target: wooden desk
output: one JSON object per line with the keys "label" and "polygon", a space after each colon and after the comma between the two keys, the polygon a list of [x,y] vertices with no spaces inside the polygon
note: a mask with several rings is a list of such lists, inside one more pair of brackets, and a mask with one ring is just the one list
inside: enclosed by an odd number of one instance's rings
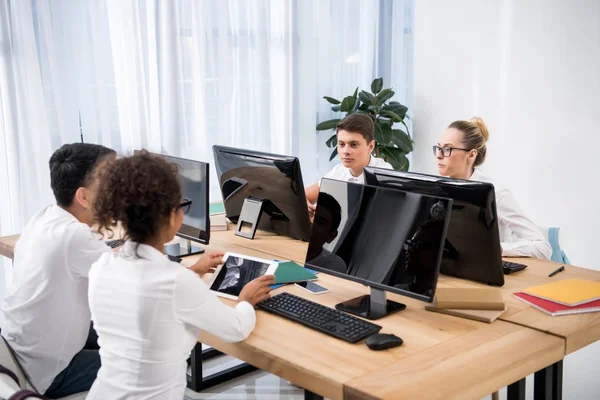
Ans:
{"label": "wooden desk", "polygon": [[10,259],[14,259],[14,249],[17,241],[20,235],[15,235],[0,237],[0,256],[4,256]]}
{"label": "wooden desk", "polygon": [[500,388],[505,387],[562,359],[564,340],[532,329],[500,321],[496,321],[479,330],[454,338],[398,361],[387,367],[348,382],[345,386],[345,399],[354,400],[388,399],[393,400],[401,398],[412,399],[479,399]]}
{"label": "wooden desk", "polygon": [[[528,264],[528,269],[506,276],[505,284],[501,289],[503,297],[508,306],[508,310],[499,319],[528,327],[564,338],[566,341],[565,354],[569,354],[586,346],[600,339],[600,313],[590,313],[552,317],[515,298],[512,294],[531,286],[571,278],[578,278],[600,282],[600,271],[573,266],[566,266],[564,271],[550,278],[549,274],[562,265],[549,261],[534,259],[522,259],[510,259],[508,260]],[[438,287],[487,287],[485,285],[441,275],[438,283]]]}
{"label": "wooden desk", "polygon": [[[564,353],[564,339],[521,326],[500,321],[488,324],[425,311],[423,302],[389,293],[389,298],[407,304],[407,310],[375,322],[383,326],[383,332],[395,333],[404,339],[405,344],[398,348],[382,352],[372,352],[363,344],[349,344],[259,310],[256,329],[244,343],[225,343],[218,338],[205,333],[201,334],[200,341],[228,354],[293,382],[315,393],[334,399],[347,398],[351,399],[398,398],[399,394],[407,398],[480,398],[562,360]],[[207,249],[240,252],[264,258],[288,258],[302,263],[308,244],[262,233],[252,241],[234,236],[232,231],[214,234]],[[368,293],[368,287],[319,273],[319,281],[331,290],[328,294],[313,296],[293,286],[287,286],[273,291],[273,295],[286,291],[332,307],[340,301]],[[397,381],[397,385],[389,386],[391,381]],[[389,387],[379,393],[380,387]]]}
{"label": "wooden desk", "polygon": [[257,250],[270,255],[274,258],[292,260],[299,263],[304,264],[309,242],[304,242],[299,240],[295,240],[285,237],[262,231],[257,231],[254,239],[252,240],[234,235],[234,226],[230,226],[230,230],[226,231],[211,232],[211,244],[217,242],[234,244],[241,247],[253,250]]}
{"label": "wooden desk", "polygon": [[[389,298],[408,304],[407,310],[378,321],[384,332],[395,333],[404,339],[405,344],[398,348],[381,352],[370,351],[364,344],[349,344],[259,310],[256,331],[243,343],[230,344],[203,332],[199,340],[217,349],[291,381],[311,391],[333,399],[348,398],[397,398],[398,394],[416,393],[420,390],[435,398],[475,398],[483,396],[561,360],[565,354],[599,339],[599,314],[585,314],[574,316],[550,317],[515,299],[511,293],[524,287],[548,281],[547,274],[556,268],[557,264],[535,260],[518,260],[530,264],[527,270],[508,276],[502,295],[510,306],[502,321],[488,324],[425,311],[422,302],[390,293]],[[264,258],[290,259],[303,263],[307,243],[261,233],[253,240],[237,237],[230,231],[213,232],[208,250],[232,251]],[[332,307],[338,302],[369,292],[365,286],[319,273],[320,281],[331,290],[328,294],[314,296],[293,286],[276,289],[273,295],[285,290]],[[555,277],[565,278],[574,276],[598,280],[600,273],[575,267],[567,267],[567,271]],[[441,275],[439,286],[475,287],[480,284]],[[17,235],[0,239],[1,254],[12,256]],[[398,383],[388,388],[374,387],[372,382],[389,382],[392,376]],[[183,264],[194,262],[191,256]]]}

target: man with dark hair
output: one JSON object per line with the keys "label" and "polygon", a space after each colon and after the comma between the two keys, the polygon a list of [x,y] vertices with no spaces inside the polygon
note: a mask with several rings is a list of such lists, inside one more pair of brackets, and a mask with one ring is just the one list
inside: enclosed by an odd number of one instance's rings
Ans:
{"label": "man with dark hair", "polygon": [[[364,179],[363,170],[365,166],[370,166],[388,169],[392,169],[391,165],[383,160],[372,156],[375,145],[374,135],[375,127],[373,119],[369,114],[363,113],[355,113],[348,115],[337,124],[336,129],[338,155],[342,162],[334,167],[330,172],[325,175],[325,178],[333,179],[364,184]],[[310,216],[314,215],[315,203],[319,194],[320,181],[305,189]]]}
{"label": "man with dark hair", "polygon": [[91,144],[76,143],[62,146],[51,157],[49,163],[52,189],[57,203],[46,207],[33,216],[23,231],[16,245],[12,281],[8,286],[6,295],[1,307],[2,315],[1,334],[14,351],[36,390],[50,398],[57,398],[89,390],[101,365],[97,345],[89,344],[96,349],[87,349],[86,340],[91,332],[90,326],[91,320],[88,302],[88,273],[92,264],[105,252],[111,251],[90,228],[93,223],[92,203],[95,196],[93,180],[93,170],[105,156],[114,156],[115,152],[103,146]]}
{"label": "man with dark hair", "polygon": [[334,197],[327,193],[321,192],[318,197],[318,208],[314,220],[312,232],[306,259],[306,263],[324,268],[341,273],[346,273],[347,267],[343,259],[325,248],[326,244],[331,243],[338,235],[338,231],[341,221],[341,206]]}

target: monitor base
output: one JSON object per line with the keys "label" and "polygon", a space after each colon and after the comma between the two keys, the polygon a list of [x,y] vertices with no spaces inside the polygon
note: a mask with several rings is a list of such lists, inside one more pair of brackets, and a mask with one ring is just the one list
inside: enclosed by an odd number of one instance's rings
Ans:
{"label": "monitor base", "polygon": [[177,257],[184,257],[203,253],[206,251],[202,248],[191,245],[191,241],[188,239],[180,239],[180,243],[175,243],[164,246],[164,252],[169,255]]}
{"label": "monitor base", "polygon": [[337,304],[335,309],[353,314],[366,319],[375,320],[394,313],[404,310],[407,305],[386,299],[386,292],[379,289],[371,288],[371,294],[362,296]]}

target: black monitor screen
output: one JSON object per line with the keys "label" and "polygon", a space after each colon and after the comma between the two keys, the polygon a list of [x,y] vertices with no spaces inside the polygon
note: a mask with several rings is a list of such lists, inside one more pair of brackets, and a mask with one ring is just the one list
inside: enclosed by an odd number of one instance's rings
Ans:
{"label": "black monitor screen", "polygon": [[323,179],[321,185],[306,262],[309,267],[338,276],[368,284],[373,287],[399,293],[427,301],[432,301],[435,290],[452,201],[446,198],[405,192],[401,190]]}
{"label": "black monitor screen", "polygon": [[209,164],[204,162],[184,159],[166,155],[156,154],[171,162],[177,164],[178,168],[178,178],[181,184],[183,197],[192,201],[189,211],[184,215],[183,224],[176,235],[184,238],[198,242],[208,244],[210,236],[209,211]]}
{"label": "black monitor screen", "polygon": [[258,225],[259,229],[270,231],[283,235],[307,241],[310,236],[311,228],[306,201],[299,160],[295,157],[258,152],[221,146],[213,146],[216,170],[219,181],[227,217],[234,223],[238,222],[245,199],[251,197],[265,201],[264,212]]}
{"label": "black monitor screen", "polygon": [[493,285],[502,286],[504,283],[498,222],[494,186],[490,183],[449,178],[445,177],[366,167],[365,172],[365,180],[368,185],[396,188],[410,192],[451,198],[453,202],[444,255],[441,265],[441,273]]}

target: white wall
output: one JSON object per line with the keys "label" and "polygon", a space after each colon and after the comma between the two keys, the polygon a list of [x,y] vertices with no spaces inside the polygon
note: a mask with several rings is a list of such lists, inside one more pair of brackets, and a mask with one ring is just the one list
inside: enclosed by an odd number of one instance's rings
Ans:
{"label": "white wall", "polygon": [[[600,0],[453,0],[418,0],[415,7],[414,79],[414,130],[415,134],[414,171],[437,173],[431,147],[448,124],[454,120],[479,115],[486,121],[490,130],[488,157],[483,169],[486,174],[510,187],[524,210],[537,224],[561,227],[561,245],[575,265],[600,269],[598,253],[600,206],[597,201],[598,167],[600,163]],[[596,344],[565,359],[565,398],[595,399],[600,397],[599,363],[600,345]]]}

